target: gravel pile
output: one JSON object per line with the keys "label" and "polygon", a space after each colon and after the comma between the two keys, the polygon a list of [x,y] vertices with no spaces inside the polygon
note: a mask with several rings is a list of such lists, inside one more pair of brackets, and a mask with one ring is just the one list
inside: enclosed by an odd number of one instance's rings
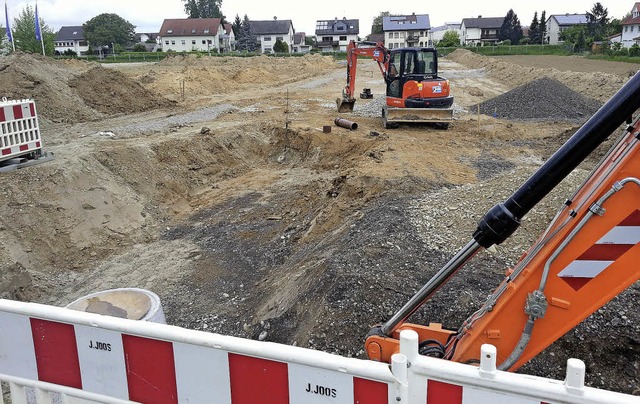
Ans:
{"label": "gravel pile", "polygon": [[[508,92],[480,104],[480,113],[502,119],[523,120],[558,121],[581,122],[585,120],[597,111],[601,105],[598,101],[587,98],[572,90],[560,82],[554,79],[543,77],[514,89]],[[470,110],[477,111],[477,105]]]}

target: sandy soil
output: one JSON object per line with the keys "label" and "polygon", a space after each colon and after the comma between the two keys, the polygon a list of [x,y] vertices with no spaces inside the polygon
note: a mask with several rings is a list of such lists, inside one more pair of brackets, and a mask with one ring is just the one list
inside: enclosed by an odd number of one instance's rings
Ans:
{"label": "sandy soil", "polygon": [[[525,65],[526,58],[494,60],[459,51],[441,61],[442,75],[450,79],[459,113],[448,131],[409,125],[388,132],[378,117],[353,115],[360,128],[353,132],[334,126],[328,135],[320,130],[337,116],[333,103],[344,84],[344,64],[319,55],[300,58],[174,58],[158,63],[98,67],[78,62],[58,63],[23,54],[1,59],[0,80],[8,97],[36,98],[46,149],[56,155],[52,162],[0,175],[0,193],[4,201],[0,223],[0,292],[4,297],[63,305],[91,292],[118,287],[143,287],[160,294],[170,324],[251,338],[267,331],[265,339],[363,358],[363,339],[372,324],[388,319],[450,256],[449,251],[425,240],[414,220],[416,202],[458,187],[483,187],[490,178],[494,187],[513,187],[514,166],[530,173],[575,130],[574,124],[562,122],[508,122],[475,115],[470,107],[546,74],[582,94],[603,101],[626,81],[629,70],[584,59],[545,57],[542,66]],[[602,340],[606,330],[585,328],[550,348],[525,371],[560,378],[567,356],[587,358],[591,385],[630,393],[640,381],[640,323],[628,312],[629,327],[616,329],[618,343]],[[441,303],[431,303],[419,320],[438,320],[454,328],[484,300],[514,256],[481,255],[473,273],[454,282]],[[536,237],[558,206],[550,201],[517,240],[516,255]],[[364,62],[360,64],[357,88],[368,86],[377,97],[385,93],[376,64]],[[440,243],[453,245],[466,238],[479,216],[469,216],[462,227],[449,226]],[[488,203],[498,202],[496,193],[466,193]],[[574,342],[581,339],[603,348],[593,355]],[[565,69],[573,63],[584,68],[594,62],[591,72]],[[636,287],[619,305],[638,299]],[[607,316],[622,310],[617,306],[602,312]],[[624,369],[608,369],[612,361]]]}

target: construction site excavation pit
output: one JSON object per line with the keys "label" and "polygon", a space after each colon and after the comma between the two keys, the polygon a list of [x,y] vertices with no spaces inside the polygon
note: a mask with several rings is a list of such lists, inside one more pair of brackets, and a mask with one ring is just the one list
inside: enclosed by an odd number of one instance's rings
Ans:
{"label": "construction site excavation pit", "polygon": [[[173,57],[159,63],[101,66],[75,61],[60,62],[25,54],[1,59],[0,83],[6,83],[7,97],[34,98],[40,114],[44,146],[57,156],[53,161],[0,176],[3,213],[0,217],[0,296],[61,306],[94,292],[119,288],[139,288],[155,292],[160,298],[167,323],[193,329],[300,346],[363,359],[365,336],[373,325],[388,319],[467,241],[486,210],[505,199],[572,135],[581,122],[557,118],[528,120],[479,114],[472,108],[538,79],[551,78],[579,95],[603,102],[629,78],[625,68],[574,72],[551,68],[567,59],[545,59],[549,69],[525,65],[526,59],[491,59],[458,50],[440,61],[442,76],[451,78],[457,118],[446,131],[413,125],[387,131],[376,113],[338,114],[333,103],[345,84],[345,63],[317,55],[294,58]],[[525,366],[523,372],[562,379],[568,357],[582,358],[587,366],[587,384],[629,393],[640,385],[640,314],[635,309],[640,289],[636,283]],[[494,253],[480,253],[410,319],[418,323],[438,322],[454,330],[481,305],[509,268],[537,237],[607,149],[604,145],[526,216],[520,229]],[[355,111],[375,111],[385,88],[376,63],[361,60],[357,88],[370,87],[375,99],[357,101]],[[109,88],[114,107],[84,87],[80,78],[145,89],[145,101],[126,109],[132,102],[120,87]],[[322,131],[338,117],[358,123],[356,131],[332,125],[330,134]],[[581,69],[592,61],[580,58]]]}

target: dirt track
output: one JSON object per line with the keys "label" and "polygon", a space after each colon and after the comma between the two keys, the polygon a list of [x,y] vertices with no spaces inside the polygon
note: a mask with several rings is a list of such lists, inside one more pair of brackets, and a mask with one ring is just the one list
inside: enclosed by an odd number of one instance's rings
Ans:
{"label": "dirt track", "polygon": [[[485,208],[501,200],[573,133],[574,123],[501,121],[483,115],[479,123],[469,107],[542,76],[553,77],[578,92],[602,102],[626,81],[629,70],[608,67],[599,61],[554,57],[541,64],[596,66],[587,74],[562,69],[537,69],[460,52],[441,62],[442,75],[451,79],[460,118],[446,132],[412,125],[388,132],[377,117],[353,115],[360,128],[353,132],[333,126],[330,135],[320,130],[337,116],[333,102],[344,84],[344,67],[328,58],[174,58],[157,64],[99,67],[77,63],[48,64],[40,60],[5,59],[0,77],[9,98],[35,97],[40,112],[45,147],[57,157],[53,162],[0,176],[0,189],[5,202],[0,227],[0,264],[4,273],[0,291],[7,297],[63,305],[94,291],[118,287],[143,287],[160,294],[170,324],[256,339],[264,331],[268,340],[363,357],[362,342],[371,325],[389,318],[469,237]],[[630,393],[640,382],[640,314],[634,309],[640,290],[637,284],[527,365],[525,372],[561,378],[567,357],[579,357],[587,361],[589,384]],[[587,172],[584,168],[540,206],[514,238],[495,255],[482,254],[472,268],[444,290],[417,315],[419,321],[439,321],[455,329],[499,282],[505,270],[543,229],[563,199]],[[357,87],[370,87],[379,98],[385,90],[376,65],[362,62]],[[469,198],[464,210],[445,209],[429,223],[425,222],[432,200],[453,208]]]}

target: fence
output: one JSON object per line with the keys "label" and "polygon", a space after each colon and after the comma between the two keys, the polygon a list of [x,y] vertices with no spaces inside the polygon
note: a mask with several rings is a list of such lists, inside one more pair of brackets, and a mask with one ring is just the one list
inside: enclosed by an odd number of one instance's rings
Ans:
{"label": "fence", "polygon": [[128,401],[168,403],[191,402],[209,402],[237,404],[262,403],[348,404],[361,403],[479,404],[501,402],[524,404],[559,403],[640,403],[640,398],[607,391],[584,387],[584,363],[571,360],[565,382],[498,371],[495,367],[495,347],[484,345],[480,367],[450,362],[418,355],[418,337],[414,331],[402,331],[400,353],[393,356],[391,366],[383,363],[344,357],[297,347],[224,336],[160,324],[132,321],[37,304],[0,300],[0,380],[10,384],[13,403],[29,401],[29,388],[37,388],[30,402],[51,402],[51,391],[83,400],[118,403]]}

